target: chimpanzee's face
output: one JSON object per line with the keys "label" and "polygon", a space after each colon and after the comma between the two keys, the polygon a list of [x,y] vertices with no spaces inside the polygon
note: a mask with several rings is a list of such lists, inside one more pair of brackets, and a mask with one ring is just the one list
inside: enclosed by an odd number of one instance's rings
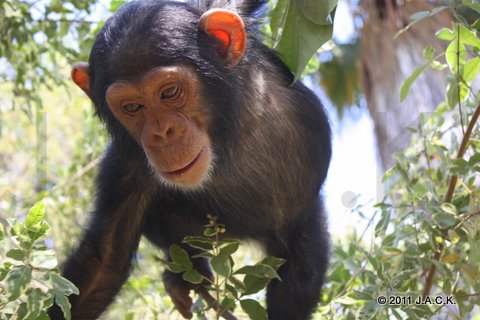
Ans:
{"label": "chimpanzee's face", "polygon": [[142,147],[151,166],[162,182],[179,187],[192,188],[201,185],[207,178],[212,167],[212,153],[211,140],[208,134],[209,118],[209,111],[201,96],[201,86],[194,68],[186,65],[173,65],[154,68],[134,81],[117,80],[107,89],[106,96],[108,105],[114,115]]}

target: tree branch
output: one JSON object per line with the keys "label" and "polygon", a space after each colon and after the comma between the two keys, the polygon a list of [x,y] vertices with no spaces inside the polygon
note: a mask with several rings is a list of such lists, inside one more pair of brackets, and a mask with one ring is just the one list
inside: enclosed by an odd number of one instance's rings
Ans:
{"label": "tree branch", "polygon": [[[474,127],[480,116],[480,102],[476,108],[469,123],[468,127],[464,135],[459,149],[457,155],[457,159],[463,158],[469,144],[472,132]],[[422,295],[423,299],[424,298],[429,295],[432,287],[436,271],[436,264],[433,262],[428,272],[425,286]],[[453,196],[458,178],[459,177],[453,174],[450,178],[448,189],[443,202],[452,202]],[[437,250],[434,255],[433,261],[439,261],[443,252],[444,246],[443,241],[446,237],[446,230],[441,230],[443,231],[442,242],[438,244]]]}

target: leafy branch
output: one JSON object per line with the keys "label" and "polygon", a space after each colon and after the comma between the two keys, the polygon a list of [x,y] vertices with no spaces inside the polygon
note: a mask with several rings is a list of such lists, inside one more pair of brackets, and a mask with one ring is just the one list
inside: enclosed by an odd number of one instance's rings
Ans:
{"label": "leafy branch", "polygon": [[[457,154],[457,159],[462,159],[467,149],[474,127],[478,120],[480,116],[480,102],[476,108],[473,114],[461,143],[460,147]],[[432,263],[427,275],[425,286],[422,295],[423,299],[424,298],[429,295],[432,287],[437,267],[435,263]],[[449,203],[452,201],[454,193],[458,179],[458,175],[452,175],[450,178],[447,192],[444,199],[444,202]],[[444,247],[443,240],[446,240],[448,230],[442,228],[442,242],[438,242],[438,246],[433,258],[434,261],[439,261],[442,255]]]}
{"label": "leafy branch", "polygon": [[[224,238],[223,235],[226,231],[225,226],[217,222],[216,216],[208,215],[209,222],[205,227],[203,236],[186,236],[182,242],[199,252],[190,257],[185,249],[174,243],[169,250],[171,261],[160,260],[170,272],[181,273],[184,280],[200,286],[195,290],[207,304],[208,308],[215,311],[216,319],[223,318],[229,320],[237,319],[232,313],[238,304],[249,317],[254,320],[264,320],[268,318],[266,310],[258,301],[247,297],[265,288],[272,279],[280,280],[277,270],[286,260],[273,257],[267,257],[255,265],[249,265],[234,270],[234,260],[232,256],[238,249],[240,244],[238,240]],[[193,268],[191,259],[204,258],[208,260],[214,272],[213,279],[208,278]]]}

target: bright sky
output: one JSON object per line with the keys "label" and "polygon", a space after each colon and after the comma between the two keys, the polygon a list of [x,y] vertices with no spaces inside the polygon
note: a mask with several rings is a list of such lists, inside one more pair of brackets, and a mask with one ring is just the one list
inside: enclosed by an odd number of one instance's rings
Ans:
{"label": "bright sky", "polygon": [[[351,208],[357,204],[368,204],[365,213],[373,213],[371,206],[376,202],[381,200],[383,195],[380,182],[383,174],[380,166],[377,161],[373,124],[367,110],[355,107],[344,115],[343,119],[339,121],[330,102],[317,91],[329,113],[334,135],[333,140],[333,154],[330,168],[323,194],[326,202],[332,236],[340,236],[355,228],[361,233],[366,225],[366,221],[361,219],[357,214],[351,212]],[[341,0],[338,5],[334,27],[334,36],[338,42],[347,42],[354,32],[354,26],[348,6]]]}

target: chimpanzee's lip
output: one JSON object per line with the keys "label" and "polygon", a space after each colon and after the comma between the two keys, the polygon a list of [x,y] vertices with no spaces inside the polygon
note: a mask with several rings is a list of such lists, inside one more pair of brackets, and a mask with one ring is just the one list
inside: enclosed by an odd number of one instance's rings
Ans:
{"label": "chimpanzee's lip", "polygon": [[197,163],[201,156],[204,152],[205,147],[203,147],[199,152],[195,158],[188,164],[184,167],[180,169],[172,171],[164,171],[163,173],[168,176],[172,177],[179,176],[184,174],[188,171]]}

